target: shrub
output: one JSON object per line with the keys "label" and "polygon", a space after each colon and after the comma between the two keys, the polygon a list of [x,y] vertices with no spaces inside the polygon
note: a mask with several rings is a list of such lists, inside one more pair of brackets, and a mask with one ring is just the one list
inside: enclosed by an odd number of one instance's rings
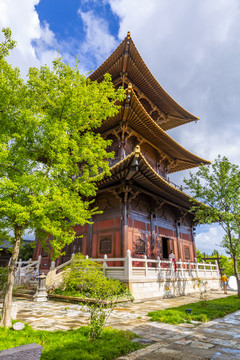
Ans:
{"label": "shrub", "polygon": [[[85,259],[82,254],[76,254],[70,266],[70,271],[66,272],[66,275],[62,287],[67,292],[72,292],[76,297],[76,291],[78,291],[81,297],[85,298],[88,306],[88,310],[90,314],[90,336],[92,339],[96,338],[100,338],[107,319],[112,311],[116,303],[121,299],[133,299],[133,298],[129,290],[121,282],[105,277],[103,274],[101,265],[90,259]],[[91,297],[91,301],[87,300]]]}

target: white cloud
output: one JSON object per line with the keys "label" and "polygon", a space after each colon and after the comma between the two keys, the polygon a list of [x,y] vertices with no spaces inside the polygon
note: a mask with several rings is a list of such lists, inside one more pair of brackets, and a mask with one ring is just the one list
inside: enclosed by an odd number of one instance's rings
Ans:
{"label": "white cloud", "polygon": [[219,254],[225,254],[225,252],[224,248],[222,248],[220,244],[224,235],[224,231],[223,230],[220,226],[215,224],[215,225],[210,226],[206,225],[202,225],[197,228],[196,242],[196,246],[201,252],[205,252],[209,254],[213,253],[213,249],[218,250]]}
{"label": "white cloud", "polygon": [[[50,29],[47,23],[41,25],[35,7],[39,2],[39,0],[14,0],[1,0],[0,5],[0,30],[4,27],[10,27],[12,31],[12,36],[13,40],[17,41],[17,46],[11,53],[8,59],[11,64],[20,68],[20,69],[24,77],[26,75],[30,66],[50,65],[52,61],[58,54],[58,50],[60,50],[60,46],[57,42],[53,33]],[[2,34],[0,37],[2,40]]]}
{"label": "white cloud", "polygon": [[83,22],[84,28],[86,35],[86,39],[81,45],[79,51],[83,54],[87,54],[95,58],[100,65],[103,60],[104,62],[111,52],[117,45],[115,38],[110,33],[108,29],[108,23],[106,19],[100,18],[91,11],[84,12],[79,9],[78,12]]}

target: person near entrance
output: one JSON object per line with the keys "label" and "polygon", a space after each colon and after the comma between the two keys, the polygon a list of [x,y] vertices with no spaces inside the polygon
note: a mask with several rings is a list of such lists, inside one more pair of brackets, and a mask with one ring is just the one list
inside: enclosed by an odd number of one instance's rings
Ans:
{"label": "person near entrance", "polygon": [[227,294],[227,285],[228,279],[226,275],[225,274],[224,272],[222,276],[221,275],[221,280],[223,288],[225,294]]}
{"label": "person near entrance", "polygon": [[169,261],[172,261],[174,265],[174,269],[176,273],[177,270],[176,262],[175,253],[174,255],[173,250],[171,250],[169,256]]}

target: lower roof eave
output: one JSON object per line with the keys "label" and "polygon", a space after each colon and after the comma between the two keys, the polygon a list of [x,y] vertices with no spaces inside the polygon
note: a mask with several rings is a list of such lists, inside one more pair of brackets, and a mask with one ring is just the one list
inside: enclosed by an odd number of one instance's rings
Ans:
{"label": "lower roof eave", "polygon": [[[178,209],[179,209],[190,212],[191,204],[189,203],[185,203],[185,204],[177,202],[174,202],[166,197],[155,193],[135,183],[130,184],[134,189],[135,190],[147,195],[155,199],[168,204]],[[123,187],[123,184],[119,182],[111,185],[107,184],[104,186],[99,187],[97,194],[102,194],[108,192],[113,192],[121,189],[119,188]]]}

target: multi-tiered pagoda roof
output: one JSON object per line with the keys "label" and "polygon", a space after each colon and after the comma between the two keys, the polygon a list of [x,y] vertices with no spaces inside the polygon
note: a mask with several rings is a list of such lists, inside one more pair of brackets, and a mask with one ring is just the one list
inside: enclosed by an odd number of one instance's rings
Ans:
{"label": "multi-tiered pagoda roof", "polygon": [[[129,33],[118,47],[100,67],[89,76],[92,81],[102,81],[105,73],[111,74],[113,83],[116,87],[123,86],[126,90],[127,97],[123,102],[119,113],[115,116],[107,119],[98,130],[105,138],[112,134],[127,134],[127,137],[133,136],[138,139],[139,144],[137,151],[140,162],[136,172],[132,177],[136,185],[141,182],[141,186],[161,197],[167,198],[169,202],[180,203],[177,205],[189,208],[190,204],[188,195],[177,189],[168,182],[166,176],[160,176],[152,167],[144,155],[141,149],[141,142],[146,143],[159,154],[160,159],[167,164],[167,174],[196,167],[202,164],[209,164],[210,162],[195,155],[181,146],[168,135],[165,131],[190,122],[199,120],[199,118],[190,113],[173,100],[157,81],[149,70],[140,55]],[[125,178],[125,180],[130,178],[128,174],[131,170],[132,159],[136,158],[136,150],[126,157],[120,159],[120,162],[111,168],[112,178],[107,177],[99,183],[99,187],[104,188]]]}

